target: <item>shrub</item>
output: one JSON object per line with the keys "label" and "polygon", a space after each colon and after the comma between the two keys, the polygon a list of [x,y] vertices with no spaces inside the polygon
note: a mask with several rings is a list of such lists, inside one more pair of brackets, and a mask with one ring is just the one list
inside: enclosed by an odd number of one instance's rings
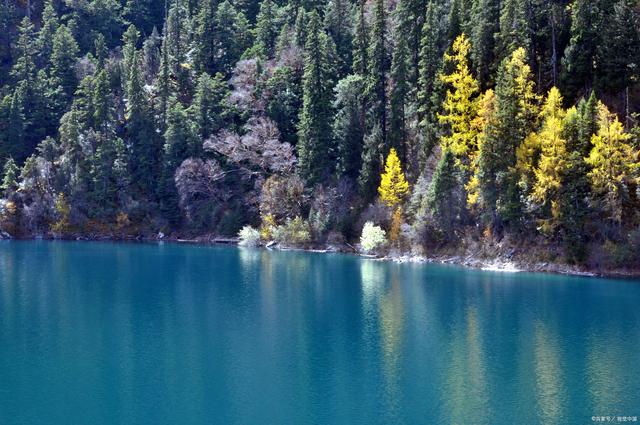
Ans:
{"label": "shrub", "polygon": [[297,176],[284,177],[273,175],[266,180],[261,189],[260,202],[260,212],[262,216],[272,215],[276,222],[282,222],[286,219],[296,217],[301,215],[303,211],[303,206],[306,202],[305,190],[303,181]]}
{"label": "shrub", "polygon": [[369,221],[364,224],[360,241],[362,248],[365,252],[371,252],[382,246],[386,243],[386,235],[384,230],[379,226],[374,225],[372,222]]}
{"label": "shrub", "polygon": [[276,224],[274,216],[270,214],[267,214],[262,217],[262,221],[259,232],[262,239],[265,240],[270,240],[273,238],[273,234]]}
{"label": "shrub", "polygon": [[238,236],[240,239],[240,245],[243,246],[252,247],[257,246],[260,240],[260,232],[256,229],[248,225],[245,226],[239,231]]}
{"label": "shrub", "polygon": [[273,231],[273,238],[279,243],[287,245],[299,246],[307,244],[311,241],[311,233],[309,224],[299,216],[293,219],[287,219],[286,224],[275,227]]}
{"label": "shrub", "polygon": [[65,197],[63,193],[60,193],[56,199],[54,207],[57,221],[51,225],[51,230],[56,233],[64,234],[70,231],[70,226],[69,219],[71,211],[71,207]]}

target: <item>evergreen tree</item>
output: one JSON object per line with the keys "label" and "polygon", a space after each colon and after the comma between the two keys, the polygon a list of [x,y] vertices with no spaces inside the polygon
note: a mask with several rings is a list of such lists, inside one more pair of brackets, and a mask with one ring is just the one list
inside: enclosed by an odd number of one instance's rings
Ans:
{"label": "evergreen tree", "polygon": [[404,37],[400,37],[394,51],[391,69],[391,75],[392,87],[390,97],[390,126],[389,133],[390,145],[400,152],[400,156],[405,164],[407,163],[407,123],[408,119],[407,115],[407,106],[409,102],[409,95],[410,87],[408,79],[409,53],[407,43]]}
{"label": "evergreen tree", "polygon": [[18,189],[18,182],[17,180],[19,172],[19,169],[13,158],[9,157],[5,162],[3,168],[3,177],[2,184],[0,187],[4,198],[10,198],[14,192]]}
{"label": "evergreen tree", "polygon": [[244,14],[240,11],[236,10],[232,3],[226,0],[219,4],[216,13],[217,39],[217,54],[215,57],[216,73],[221,72],[226,75],[230,75],[233,68],[244,52],[251,44],[251,36],[250,25]]}
{"label": "evergreen tree", "polygon": [[330,73],[326,49],[327,37],[321,29],[319,15],[314,10],[311,14],[305,52],[303,84],[303,105],[300,117],[298,134],[299,142],[297,146],[299,157],[299,166],[301,174],[311,183],[317,182],[325,178],[329,168],[329,147],[331,138],[330,115],[331,87],[327,77]]}
{"label": "evergreen tree", "polygon": [[269,93],[269,100],[265,109],[267,116],[275,122],[281,135],[282,141],[295,145],[297,141],[297,133],[298,121],[302,104],[302,77],[299,71],[288,66],[281,66],[276,69],[265,85],[265,91]]}
{"label": "evergreen tree", "polygon": [[[130,66],[126,73],[127,77],[125,84],[126,101],[125,110],[125,130],[128,143],[131,147],[131,159],[130,163],[132,174],[132,180],[142,189],[143,193],[150,193],[155,184],[158,174],[156,162],[160,155],[159,144],[157,138],[152,114],[144,88],[144,81],[141,71],[138,51],[134,50],[131,57]],[[122,159],[121,163],[126,162]]]}
{"label": "evergreen tree", "polygon": [[[630,0],[619,0],[615,5],[613,14],[605,23],[602,37],[603,41],[598,45],[596,53],[597,57],[597,68],[598,86],[611,92],[618,93],[628,88],[640,79],[640,36],[638,28],[638,18]],[[626,112],[628,117],[628,93],[625,94]]]}
{"label": "evergreen tree", "polygon": [[602,1],[586,0],[575,0],[572,6],[571,21],[570,42],[565,51],[562,63],[563,67],[562,79],[564,92],[573,98],[582,87],[587,91],[593,84],[594,62],[600,38],[601,24],[601,12],[600,8]]}
{"label": "evergreen tree", "polygon": [[474,4],[473,12],[473,23],[470,34],[471,39],[473,40],[471,51],[471,59],[479,82],[481,87],[486,87],[490,84],[490,80],[492,69],[494,62],[495,40],[494,34],[498,33],[499,27],[499,0],[476,0]]}
{"label": "evergreen tree", "polygon": [[38,33],[37,43],[38,53],[38,63],[40,67],[47,67],[50,62],[51,55],[53,51],[53,39],[59,25],[59,20],[53,4],[53,0],[46,0],[42,16],[42,25]]}
{"label": "evergreen tree", "polygon": [[36,72],[35,60],[37,52],[36,48],[34,27],[29,18],[25,16],[20,24],[18,39],[16,45],[16,60],[11,73],[12,78],[17,83],[24,82],[32,82]]}
{"label": "evergreen tree", "polygon": [[378,186],[381,166],[382,162],[381,154],[384,150],[385,145],[381,127],[377,122],[372,129],[365,133],[361,158],[361,169],[358,178],[359,188],[362,195],[365,199],[369,200],[373,194],[371,189]]}
{"label": "evergreen tree", "polygon": [[218,70],[216,65],[217,53],[219,46],[217,16],[218,0],[201,0],[199,6],[198,12],[194,21],[195,60],[196,69],[200,72],[205,72],[212,74]]}
{"label": "evergreen tree", "polygon": [[276,39],[278,35],[278,31],[276,19],[277,13],[277,7],[272,0],[262,0],[260,7],[260,11],[257,16],[256,27],[256,39],[255,41],[257,50],[264,58],[273,58]]}
{"label": "evergreen tree", "polygon": [[139,37],[139,33],[135,27],[132,24],[123,35],[123,60],[122,64],[123,72],[122,81],[125,94],[129,96],[127,92],[127,86],[131,79],[130,73],[131,73],[134,66],[138,67],[138,64],[133,62],[137,60],[137,45]]}
{"label": "evergreen tree", "polygon": [[227,110],[225,103],[228,91],[223,75],[219,73],[212,77],[203,72],[198,80],[195,95],[191,110],[194,117],[194,121],[197,125],[199,135],[202,140],[209,138],[223,127]]}
{"label": "evergreen tree", "polygon": [[339,60],[338,71],[338,76],[343,77],[348,74],[351,68],[353,44],[352,42],[353,34],[353,30],[351,20],[353,13],[353,9],[349,0],[329,0],[325,14],[325,27],[335,43]]}
{"label": "evergreen tree", "polygon": [[526,63],[526,52],[521,47],[502,63],[495,91],[496,98],[495,121],[484,141],[490,154],[485,155],[479,165],[481,169],[480,178],[485,186],[484,192],[497,194],[494,205],[492,196],[486,196],[485,202],[487,208],[486,215],[493,218],[492,225],[498,231],[504,223],[516,228],[523,218],[523,207],[518,183],[520,179],[516,166],[518,148],[535,128],[538,113],[537,108],[538,98],[534,91],[530,67]]}
{"label": "evergreen tree", "polygon": [[60,25],[54,36],[51,57],[51,75],[53,86],[60,86],[63,94],[63,100],[67,103],[70,101],[78,83],[75,72],[75,65],[79,48],[72,34],[65,25]]}
{"label": "evergreen tree", "polygon": [[[375,14],[370,49],[368,54],[370,59],[369,88],[370,97],[372,102],[372,116],[375,121],[379,123],[382,137],[383,146],[387,146],[387,83],[389,68],[389,58],[387,48],[387,21],[384,0],[376,0],[375,5]],[[378,151],[377,155],[383,154]]]}
{"label": "evergreen tree", "polygon": [[369,67],[369,55],[368,51],[369,45],[369,37],[367,25],[365,19],[365,11],[364,13],[365,0],[360,0],[358,11],[358,18],[355,30],[353,57],[353,72],[362,76],[368,75]]}
{"label": "evergreen tree", "polygon": [[500,17],[500,30],[496,35],[496,57],[499,62],[511,56],[514,51],[519,48],[525,49],[525,52],[529,52],[531,46],[528,32],[527,17],[525,11],[525,0],[504,0],[501,6]]}
{"label": "evergreen tree", "polygon": [[161,44],[161,39],[155,26],[150,36],[143,42],[142,55],[142,67],[144,79],[147,82],[152,82],[157,76],[160,68],[161,58],[160,48]]}
{"label": "evergreen tree", "polygon": [[186,110],[180,102],[176,102],[168,109],[167,120],[167,129],[164,135],[165,142],[164,145],[163,171],[161,183],[159,186],[159,196],[162,202],[162,209],[164,214],[170,221],[174,225],[178,223],[180,219],[178,205],[178,195],[174,180],[174,175],[176,170],[184,160],[197,153],[200,149],[200,145],[196,125],[190,120]]}
{"label": "evergreen tree", "polygon": [[338,176],[344,176],[356,179],[360,170],[365,130],[365,111],[363,104],[365,81],[361,75],[348,75],[338,82],[335,91],[334,109],[336,113],[333,125],[333,137],[336,143],[337,157],[337,170]]}
{"label": "evergreen tree", "polygon": [[441,37],[435,3],[431,1],[427,8],[427,15],[422,30],[421,36],[419,70],[417,93],[416,97],[419,126],[422,131],[423,141],[423,147],[420,151],[422,164],[430,154],[432,149],[437,143],[439,125],[436,113],[442,103],[441,94],[442,83],[439,77],[442,67],[442,61],[443,53],[439,43]]}
{"label": "evergreen tree", "polygon": [[[590,182],[588,176],[589,167],[584,159],[588,154],[584,154],[586,145],[587,153],[590,148],[591,130],[586,137],[582,135],[587,121],[592,121],[594,117],[589,117],[591,108],[586,106],[587,102],[583,99],[577,108],[573,107],[567,111],[563,124],[563,137],[566,141],[568,153],[564,172],[562,177],[563,185],[559,199],[558,208],[561,236],[564,242],[568,259],[579,262],[585,259],[586,253],[586,236],[584,227],[588,216],[591,212],[588,202],[590,195]],[[588,101],[595,103],[595,96]]]}
{"label": "evergreen tree", "polygon": [[188,11],[182,0],[177,0],[170,9],[165,24],[165,32],[162,47],[163,51],[162,53],[161,78],[162,101],[166,103],[166,93],[175,92],[181,101],[187,101],[191,95],[191,71],[192,65],[189,61],[189,49],[191,41],[191,31]]}
{"label": "evergreen tree", "polygon": [[443,231],[445,240],[451,240],[453,237],[454,226],[462,210],[462,201],[459,192],[460,183],[458,179],[458,170],[455,156],[450,150],[445,149],[435,171],[427,196],[427,204],[429,209],[436,220],[436,225]]}
{"label": "evergreen tree", "polygon": [[296,44],[303,49],[306,43],[308,23],[308,15],[305,11],[304,8],[300,7],[297,12],[294,28],[295,36]]}

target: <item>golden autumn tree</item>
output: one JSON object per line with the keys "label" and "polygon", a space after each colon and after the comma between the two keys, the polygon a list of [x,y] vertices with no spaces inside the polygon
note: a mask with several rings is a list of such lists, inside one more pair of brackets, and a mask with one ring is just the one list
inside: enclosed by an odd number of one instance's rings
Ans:
{"label": "golden autumn tree", "polygon": [[448,149],[456,156],[457,163],[466,171],[475,166],[478,147],[477,142],[478,130],[475,119],[478,113],[478,100],[479,86],[477,81],[471,73],[468,59],[471,46],[469,39],[463,34],[455,38],[451,54],[445,53],[445,60],[448,69],[452,69],[451,74],[441,76],[441,80],[448,86],[446,97],[442,105],[443,113],[438,115],[439,122],[447,126],[448,130],[441,138],[441,143],[443,150]]}
{"label": "golden autumn tree", "polygon": [[603,103],[598,104],[598,118],[599,130],[591,138],[592,148],[590,154],[585,160],[592,170],[588,173],[591,183],[593,192],[600,197],[602,210],[607,214],[609,219],[618,224],[622,223],[624,199],[627,195],[628,183],[637,182],[640,165],[638,154],[630,143],[631,136],[624,131],[624,127],[615,114],[611,113]]}
{"label": "golden autumn tree", "polygon": [[402,210],[400,204],[402,203],[409,191],[409,186],[402,169],[400,160],[395,149],[392,148],[386,160],[385,166],[385,170],[381,176],[381,182],[378,191],[381,200],[384,204],[393,209],[392,226],[390,232],[390,240],[395,242],[398,238],[402,221]]}
{"label": "golden autumn tree", "polygon": [[566,141],[563,136],[563,123],[565,112],[562,107],[562,97],[557,88],[553,87],[550,91],[541,112],[542,128],[535,136],[540,150],[540,155],[537,166],[534,170],[535,179],[530,198],[535,202],[540,203],[550,208],[551,220],[543,221],[543,230],[553,230],[560,213],[558,208],[561,194],[562,181],[567,165],[567,150]]}

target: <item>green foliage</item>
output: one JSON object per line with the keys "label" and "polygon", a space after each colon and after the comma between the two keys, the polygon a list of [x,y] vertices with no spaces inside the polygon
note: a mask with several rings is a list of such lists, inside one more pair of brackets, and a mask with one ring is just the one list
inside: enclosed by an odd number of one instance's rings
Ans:
{"label": "green foliage", "polygon": [[299,216],[292,219],[288,218],[284,224],[277,226],[273,229],[273,237],[275,241],[283,245],[300,246],[304,246],[311,242],[311,230],[309,224]]}
{"label": "green foliage", "polygon": [[333,137],[337,146],[337,172],[339,176],[345,176],[357,179],[361,166],[361,154],[365,131],[365,120],[364,95],[365,81],[363,77],[357,74],[348,76],[339,81],[335,89],[335,98],[333,106],[336,112],[333,127]]}
{"label": "green foliage", "polygon": [[436,221],[437,226],[441,229],[449,240],[453,237],[453,230],[455,222],[458,220],[463,208],[463,200],[459,193],[460,185],[459,176],[460,172],[456,164],[455,156],[452,151],[445,149],[435,171],[433,178],[427,197],[427,203],[430,211]]}
{"label": "green foliage", "polygon": [[303,104],[300,116],[298,135],[299,139],[298,147],[300,173],[312,184],[326,178],[329,171],[329,148],[331,137],[331,109],[330,98],[332,90],[332,83],[330,77],[333,71],[329,60],[328,47],[329,42],[328,37],[321,29],[319,16],[314,10],[311,14],[305,50],[303,85]]}

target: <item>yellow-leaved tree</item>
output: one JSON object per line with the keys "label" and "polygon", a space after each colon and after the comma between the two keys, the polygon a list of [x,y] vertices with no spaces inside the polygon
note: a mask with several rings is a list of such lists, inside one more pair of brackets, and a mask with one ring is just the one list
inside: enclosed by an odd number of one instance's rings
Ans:
{"label": "yellow-leaved tree", "polygon": [[615,114],[609,112],[606,106],[600,102],[598,106],[598,120],[599,128],[598,133],[593,135],[591,140],[592,148],[589,156],[584,160],[592,167],[588,175],[591,180],[592,189],[595,195],[600,196],[602,209],[614,223],[621,224],[623,216],[623,203],[629,183],[638,182],[638,173],[640,169],[640,164],[638,153],[630,143],[631,136],[627,133]]}
{"label": "yellow-leaved tree", "polygon": [[402,169],[400,160],[395,149],[392,148],[386,160],[385,166],[385,170],[381,176],[381,182],[378,191],[381,201],[386,205],[394,210],[392,220],[392,225],[390,231],[389,237],[392,242],[398,239],[402,219],[402,210],[400,205],[404,200],[409,190],[409,186]]}
{"label": "yellow-leaved tree", "polygon": [[561,194],[562,183],[567,163],[567,152],[566,141],[563,137],[563,123],[565,112],[562,107],[562,97],[557,88],[553,87],[550,91],[541,112],[542,128],[535,136],[540,150],[540,155],[537,166],[534,170],[535,179],[530,198],[535,202],[540,203],[550,208],[551,220],[543,220],[543,231],[553,231],[559,217],[559,212],[558,208]]}
{"label": "yellow-leaved tree", "polygon": [[453,70],[450,74],[441,76],[442,81],[448,86],[445,99],[442,106],[444,112],[438,115],[439,122],[448,126],[448,131],[441,137],[441,144],[443,149],[449,149],[455,156],[458,164],[464,171],[475,167],[478,148],[477,142],[478,130],[475,120],[478,112],[478,100],[479,86],[477,81],[471,73],[468,59],[471,46],[469,39],[463,34],[455,38],[451,54],[446,53],[445,58],[448,68]]}

